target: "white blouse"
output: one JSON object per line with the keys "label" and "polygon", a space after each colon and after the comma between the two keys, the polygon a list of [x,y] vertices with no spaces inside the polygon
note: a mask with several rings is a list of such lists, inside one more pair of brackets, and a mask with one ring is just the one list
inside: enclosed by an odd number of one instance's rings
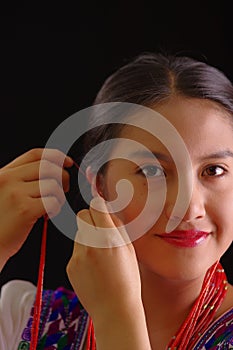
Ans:
{"label": "white blouse", "polygon": [[15,350],[17,349],[21,339],[21,335],[26,324],[30,316],[31,309],[34,301],[36,292],[36,288],[31,282],[20,280],[13,280],[8,282],[3,286],[1,290],[0,307],[0,350]]}
{"label": "white blouse", "polygon": [[[35,298],[37,287],[30,282],[22,280],[12,280],[3,285],[1,290],[0,305],[0,350],[17,350],[22,339],[22,335],[29,320],[31,315],[31,311]],[[85,350],[85,343],[88,325],[87,318],[85,318],[83,325],[84,328],[80,331],[79,344],[77,349],[81,350]],[[46,324],[45,330],[48,330],[49,324]],[[77,317],[76,323],[78,324],[79,321]]]}

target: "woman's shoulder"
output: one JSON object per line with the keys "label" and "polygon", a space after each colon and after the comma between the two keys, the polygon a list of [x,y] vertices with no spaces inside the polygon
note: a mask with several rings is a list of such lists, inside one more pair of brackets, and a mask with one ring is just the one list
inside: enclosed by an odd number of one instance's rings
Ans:
{"label": "woman's shoulder", "polygon": [[16,294],[17,294],[17,291],[30,292],[35,292],[36,288],[36,286],[32,283],[30,281],[15,279],[16,280],[11,280],[7,282],[2,286],[1,291],[1,296],[11,294],[9,295]]}
{"label": "woman's shoulder", "polygon": [[21,331],[26,323],[30,315],[31,308],[33,304],[35,297],[36,292],[36,288],[31,282],[20,280],[12,280],[3,285],[1,289],[0,308],[0,335],[0,349],[16,349],[20,336]]}
{"label": "woman's shoulder", "polygon": [[[73,291],[62,286],[55,289],[43,289],[39,340],[40,344],[46,349],[50,347],[59,345],[59,349],[65,349],[74,344],[76,349],[82,349],[86,335],[88,323],[88,314]],[[0,308],[1,317],[0,320],[0,349],[25,349],[29,348],[31,337],[31,329],[34,311],[34,305],[37,287],[32,282],[21,280],[12,280],[3,285],[1,289]]]}
{"label": "woman's shoulder", "polygon": [[22,280],[12,280],[3,285],[1,289],[0,308],[4,315],[10,314],[14,319],[18,315],[18,311],[21,310],[21,319],[23,315],[27,316],[29,310],[34,300],[36,292],[36,287],[31,282]]}

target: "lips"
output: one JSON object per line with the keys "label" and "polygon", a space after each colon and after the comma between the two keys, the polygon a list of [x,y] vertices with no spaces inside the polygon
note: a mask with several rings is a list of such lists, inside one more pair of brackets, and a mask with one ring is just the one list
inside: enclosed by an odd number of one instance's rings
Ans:
{"label": "lips", "polygon": [[170,244],[179,247],[193,248],[201,244],[206,240],[210,233],[208,232],[197,230],[190,230],[182,231],[176,230],[178,231],[173,231],[169,233],[165,233],[160,235],[155,235]]}

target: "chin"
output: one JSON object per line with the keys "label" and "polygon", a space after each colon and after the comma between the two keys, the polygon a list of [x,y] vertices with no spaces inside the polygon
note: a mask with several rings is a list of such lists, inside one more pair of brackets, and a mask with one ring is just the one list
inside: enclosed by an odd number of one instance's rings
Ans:
{"label": "chin", "polygon": [[204,261],[201,259],[197,261],[196,259],[188,262],[181,259],[170,259],[156,260],[156,258],[152,260],[147,258],[138,257],[139,264],[141,272],[159,277],[165,280],[185,282],[193,280],[199,278],[203,278],[208,269],[218,260],[216,259],[209,260]]}

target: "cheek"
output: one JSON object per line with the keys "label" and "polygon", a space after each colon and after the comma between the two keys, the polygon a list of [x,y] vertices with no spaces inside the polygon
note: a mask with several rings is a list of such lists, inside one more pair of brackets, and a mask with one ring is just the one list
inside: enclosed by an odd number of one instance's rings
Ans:
{"label": "cheek", "polygon": [[133,199],[129,205],[125,207],[122,211],[118,212],[117,215],[121,220],[124,224],[128,234],[132,242],[143,236],[147,233],[153,228],[154,228],[161,214],[162,209],[160,203],[158,206],[157,198],[158,198],[155,194],[148,205],[148,198],[146,190],[142,192],[138,190],[134,195]]}
{"label": "cheek", "polygon": [[[129,198],[130,197],[125,194],[123,197],[125,206],[124,206],[122,210],[117,212],[117,214],[123,222],[125,224],[127,224],[131,222],[138,217],[141,213],[146,203],[147,197],[146,193],[148,192],[146,190],[142,191],[136,190],[138,191],[134,191],[133,195]],[[130,201],[128,200],[131,199]]]}
{"label": "cheek", "polygon": [[151,229],[157,221],[164,206],[164,202],[166,197],[166,193],[163,181],[157,181],[150,179],[149,181],[138,175],[123,174],[115,173],[112,171],[105,180],[105,198],[110,204],[113,213],[122,221],[124,225],[127,225],[127,231],[130,236],[139,237]]}
{"label": "cheek", "polygon": [[135,176],[131,176],[112,172],[106,179],[104,187],[104,194],[105,198],[109,203],[114,213],[118,215],[125,224],[131,221],[140,214],[145,205],[147,198],[148,189],[147,182],[140,179]]}
{"label": "cheek", "polygon": [[217,192],[210,201],[211,205],[210,208],[210,213],[209,213],[213,222],[214,222],[217,227],[218,232],[224,235],[225,233],[225,238],[233,241],[233,190],[229,191],[225,191],[218,195]]}

